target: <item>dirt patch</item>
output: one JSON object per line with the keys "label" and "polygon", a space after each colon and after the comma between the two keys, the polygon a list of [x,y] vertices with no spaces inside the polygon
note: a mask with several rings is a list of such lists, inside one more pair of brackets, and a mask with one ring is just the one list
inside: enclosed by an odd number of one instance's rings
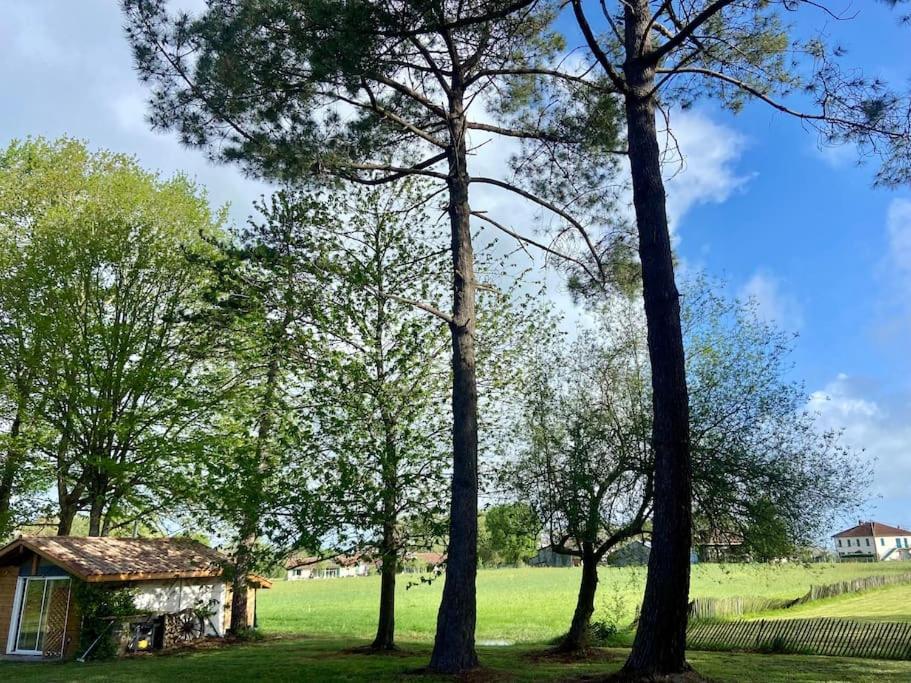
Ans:
{"label": "dirt patch", "polygon": [[374,648],[368,645],[354,647],[348,648],[341,650],[339,654],[344,655],[366,655],[386,657],[411,657],[419,653],[401,649],[397,646],[392,649],[380,649]]}
{"label": "dirt patch", "polygon": [[532,651],[524,654],[523,658],[531,662],[548,663],[564,663],[568,664],[616,661],[620,658],[616,653],[600,648],[588,648],[584,650],[568,652],[557,648],[551,648],[541,651]]}
{"label": "dirt patch", "polygon": [[621,671],[609,675],[585,676],[580,677],[575,680],[593,683],[705,683],[712,683],[712,680],[703,676],[694,670],[681,673],[663,676],[649,676],[633,675]]}
{"label": "dirt patch", "polygon": [[[511,672],[483,667],[479,667],[464,673],[451,676],[452,681],[460,681],[466,683],[494,683],[510,681],[514,681],[515,677]],[[418,669],[413,669],[405,672],[406,675],[422,676],[434,674],[429,669],[423,667]]]}

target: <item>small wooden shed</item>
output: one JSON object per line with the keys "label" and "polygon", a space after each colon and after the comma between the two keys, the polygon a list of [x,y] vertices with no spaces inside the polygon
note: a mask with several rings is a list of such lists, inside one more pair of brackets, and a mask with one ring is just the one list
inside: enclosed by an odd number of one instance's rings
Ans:
{"label": "small wooden shed", "polygon": [[[176,614],[200,604],[208,604],[211,615],[204,626],[205,635],[223,636],[230,622],[231,586],[224,576],[225,557],[215,550],[191,539],[172,538],[52,537],[21,537],[0,549],[0,652],[11,655],[57,658],[75,656],[79,641],[80,617],[73,595],[73,581],[78,581],[132,589],[137,610],[150,615]],[[251,574],[248,599],[249,621],[255,623],[257,588],[271,588],[271,582]]]}

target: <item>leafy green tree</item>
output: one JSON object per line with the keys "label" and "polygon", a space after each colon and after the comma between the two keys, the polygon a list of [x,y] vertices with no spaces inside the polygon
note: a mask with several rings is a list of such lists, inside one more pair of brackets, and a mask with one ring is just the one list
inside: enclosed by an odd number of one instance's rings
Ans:
{"label": "leafy green tree", "polygon": [[450,417],[447,407],[450,384],[448,330],[424,309],[446,298],[447,249],[434,231],[433,220],[422,207],[426,199],[420,186],[406,185],[393,191],[351,189],[325,197],[325,222],[298,227],[325,245],[318,304],[325,318],[313,351],[316,356],[309,393],[309,418],[318,425],[319,456],[314,459],[310,477],[316,484],[310,494],[320,502],[301,506],[320,519],[302,519],[307,528],[319,528],[331,520],[329,535],[337,552],[358,553],[380,562],[381,582],[377,632],[372,647],[383,650],[394,649],[396,574],[411,551],[428,549],[445,537],[447,450],[444,437]]}
{"label": "leafy green tree", "polygon": [[538,549],[538,534],[540,527],[540,522],[531,506],[524,503],[512,503],[493,506],[486,511],[484,523],[487,530],[491,549],[505,564],[517,566],[534,555]]}
{"label": "leafy green tree", "polygon": [[[469,202],[470,185],[482,185],[507,192],[550,213],[570,234],[579,236],[581,255],[566,255],[595,279],[602,276],[608,248],[591,240],[585,227],[562,206],[504,179],[469,173],[471,135],[534,139],[561,153],[582,158],[610,148],[614,140],[604,125],[590,126],[587,107],[565,107],[566,117],[551,117],[547,132],[488,123],[482,106],[512,74],[533,74],[571,84],[579,80],[555,66],[562,39],[547,29],[551,12],[542,19],[527,11],[532,1],[490,0],[388,3],[381,0],[352,3],[316,2],[296,5],[276,0],[211,0],[201,16],[169,15],[164,0],[124,0],[128,33],[141,77],[153,86],[152,121],[159,128],[177,130],[185,144],[208,148],[215,159],[239,163],[252,173],[290,180],[313,174],[376,185],[418,175],[436,180],[445,198],[451,253],[452,312],[435,311],[448,324],[452,338],[452,481],[448,563],[431,666],[434,671],[454,673],[475,667],[478,463],[477,355],[475,350],[477,281],[471,220],[483,221],[513,237],[561,255],[559,248],[544,245],[487,215]],[[577,177],[600,184],[602,166],[592,163]],[[594,107],[599,124],[608,118],[603,107]]]}
{"label": "leafy green tree", "polygon": [[[131,158],[106,152],[91,153],[80,143],[66,139],[53,143],[38,139],[12,145],[5,154],[4,177],[9,219],[3,224],[4,238],[18,246],[19,266],[11,275],[24,288],[25,300],[39,306],[31,318],[10,307],[10,298],[3,297],[10,314],[5,320],[4,340],[19,352],[17,412],[38,435],[29,445],[29,460],[39,453],[47,455],[56,474],[60,534],[68,533],[75,514],[88,510],[90,535],[102,535],[150,509],[162,508],[167,481],[180,459],[188,423],[208,406],[212,397],[204,388],[204,355],[213,331],[194,324],[192,314],[206,275],[187,256],[208,249],[201,235],[216,235],[221,229],[221,217],[213,216],[202,193],[185,178],[162,179],[139,168]],[[28,274],[37,269],[43,273],[38,279]]]}
{"label": "leafy green tree", "polygon": [[[790,338],[760,320],[752,303],[727,300],[717,293],[717,285],[700,278],[688,285],[684,316],[691,410],[690,436],[695,462],[693,501],[703,535],[752,537],[764,553],[779,552],[779,543],[802,544],[827,529],[836,515],[851,511],[862,497],[865,468],[840,444],[837,432],[819,433],[800,385],[787,380]],[[586,648],[597,587],[597,565],[605,555],[632,536],[650,535],[656,552],[661,552],[651,526],[654,499],[651,395],[645,324],[637,300],[619,299],[601,307],[598,327],[583,332],[568,349],[545,350],[533,358],[539,370],[531,376],[517,430],[523,445],[519,458],[503,469],[502,476],[517,498],[528,501],[543,521],[555,550],[582,559],[583,574],[572,624],[560,647],[570,651]]]}
{"label": "leafy green tree", "polygon": [[743,532],[743,550],[750,559],[757,562],[771,562],[777,560],[790,558],[794,556],[798,547],[792,536],[790,527],[777,507],[772,501],[765,499],[758,499],[753,505],[749,515],[750,520]]}
{"label": "leafy green tree", "polygon": [[316,329],[324,317],[320,289],[326,285],[324,256],[332,237],[320,231],[334,216],[331,207],[312,198],[302,199],[285,190],[257,204],[261,219],[252,220],[232,241],[219,244],[219,252],[205,263],[215,278],[205,296],[208,306],[199,315],[221,331],[215,350],[220,381],[229,390],[200,427],[202,449],[185,472],[185,489],[194,505],[191,514],[212,520],[215,532],[226,534],[233,542],[231,632],[240,633],[251,626],[247,618],[247,577],[259,564],[268,563],[285,548],[313,541],[309,535],[288,538],[280,517],[288,513],[293,486],[305,479],[301,473],[315,449],[312,426],[305,412],[315,374]]}

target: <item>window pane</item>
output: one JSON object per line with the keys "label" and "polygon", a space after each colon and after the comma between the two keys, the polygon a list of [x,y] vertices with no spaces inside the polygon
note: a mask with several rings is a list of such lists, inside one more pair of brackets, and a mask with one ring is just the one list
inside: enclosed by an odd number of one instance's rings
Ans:
{"label": "window pane", "polygon": [[42,612],[46,582],[42,580],[27,580],[25,588],[19,623],[19,631],[17,643],[17,650],[38,650],[41,631]]}

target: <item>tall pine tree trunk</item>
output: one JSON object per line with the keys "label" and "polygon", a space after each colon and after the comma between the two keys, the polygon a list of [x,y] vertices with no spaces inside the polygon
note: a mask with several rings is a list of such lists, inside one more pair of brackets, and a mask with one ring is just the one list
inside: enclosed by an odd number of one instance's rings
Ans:
{"label": "tall pine tree trunk", "polygon": [[558,650],[565,652],[576,652],[588,649],[591,619],[594,612],[594,602],[598,583],[597,560],[592,543],[582,543],[582,573],[576,606],[569,631],[559,645]]}
{"label": "tall pine tree trunk", "polygon": [[474,668],[478,663],[475,646],[476,606],[478,477],[477,468],[477,395],[474,335],[476,324],[475,303],[476,291],[470,221],[463,87],[455,78],[450,96],[450,137],[452,144],[448,151],[448,183],[453,271],[453,313],[451,322],[453,379],[452,401],[453,419],[453,464],[450,511],[449,542],[445,581],[438,616],[434,647],[431,657],[430,670],[441,673],[458,673]]}
{"label": "tall pine tree trunk", "polygon": [[[653,532],[653,551],[650,555],[646,585],[635,642],[624,670],[639,677],[679,673],[686,670],[685,645],[690,568],[691,526],[691,473],[688,400],[678,291],[676,287],[655,118],[654,69],[628,59],[624,68],[629,89],[625,102],[634,204],[637,223],[652,382],[654,419],[652,437],[655,461]],[[625,7],[627,54],[635,54],[649,32],[650,12],[648,0],[634,0]]]}

